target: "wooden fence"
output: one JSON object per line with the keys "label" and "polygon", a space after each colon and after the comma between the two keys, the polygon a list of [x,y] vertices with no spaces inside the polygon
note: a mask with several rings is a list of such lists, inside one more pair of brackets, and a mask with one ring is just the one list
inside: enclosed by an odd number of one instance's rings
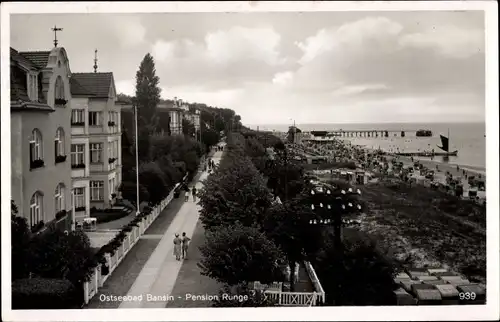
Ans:
{"label": "wooden fence", "polygon": [[114,255],[107,253],[104,255],[106,260],[107,265],[109,268],[109,273],[103,276],[101,272],[101,266],[100,264],[95,268],[90,280],[84,283],[84,303],[88,304],[91,298],[96,295],[99,289],[111,275],[128,253],[148,228],[173,199],[173,190],[158,206],[153,209],[146,219],[140,222],[138,227],[134,227],[131,231],[126,233],[126,236],[121,246],[116,249]]}

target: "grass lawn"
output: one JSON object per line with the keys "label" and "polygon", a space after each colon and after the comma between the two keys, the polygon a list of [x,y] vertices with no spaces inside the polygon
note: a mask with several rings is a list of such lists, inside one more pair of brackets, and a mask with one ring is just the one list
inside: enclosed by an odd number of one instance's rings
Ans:
{"label": "grass lawn", "polygon": [[367,208],[366,215],[362,221],[361,229],[375,237],[381,249],[405,264],[417,267],[427,265],[431,266],[441,264],[466,275],[470,278],[484,282],[486,277],[486,211],[484,207],[419,185],[409,185],[402,183],[393,183],[379,182],[361,187],[362,199],[366,202]]}

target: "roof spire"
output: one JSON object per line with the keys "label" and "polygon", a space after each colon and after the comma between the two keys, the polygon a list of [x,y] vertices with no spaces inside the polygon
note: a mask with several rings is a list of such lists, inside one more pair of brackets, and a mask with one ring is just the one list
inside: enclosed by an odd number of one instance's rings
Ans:
{"label": "roof spire", "polygon": [[51,30],[54,32],[54,45],[56,48],[58,43],[57,36],[57,31],[61,31],[64,29],[62,28],[57,28],[56,24]]}
{"label": "roof spire", "polygon": [[97,67],[98,69],[97,63],[98,59],[97,58],[97,54],[98,50],[96,49],[95,48],[95,53],[94,64],[93,69],[94,67],[94,73],[97,73]]}

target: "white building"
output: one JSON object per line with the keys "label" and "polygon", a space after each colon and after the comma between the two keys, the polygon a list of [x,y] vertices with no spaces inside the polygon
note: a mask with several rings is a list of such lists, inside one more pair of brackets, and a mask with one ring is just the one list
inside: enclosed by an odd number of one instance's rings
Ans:
{"label": "white building", "polygon": [[72,186],[75,197],[75,203],[76,220],[90,216],[90,208],[102,209],[111,207],[113,199],[121,182],[121,123],[120,105],[116,103],[116,90],[112,73],[73,73],[71,79],[71,92],[72,96],[71,105],[72,112],[71,117],[71,150]]}
{"label": "white building", "polygon": [[11,139],[11,198],[18,207],[19,215],[25,217],[30,228],[37,231],[52,223],[62,229],[70,229],[72,220],[70,191],[71,183],[71,170],[67,156],[70,145],[69,135],[70,131],[70,91],[69,78],[71,73],[65,48],[57,47],[49,51],[19,52],[11,47],[10,51]]}

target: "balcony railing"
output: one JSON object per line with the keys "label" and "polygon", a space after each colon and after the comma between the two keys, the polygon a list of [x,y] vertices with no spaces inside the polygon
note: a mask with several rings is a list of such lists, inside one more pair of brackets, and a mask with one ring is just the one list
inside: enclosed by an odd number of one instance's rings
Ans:
{"label": "balcony railing", "polygon": [[44,160],[40,159],[37,159],[30,161],[30,169],[35,169],[40,168],[44,166]]}
{"label": "balcony railing", "polygon": [[58,155],[55,157],[55,161],[56,165],[57,163],[61,163],[66,161],[67,157],[66,155]]}
{"label": "balcony railing", "polygon": [[65,107],[66,103],[67,105],[67,100],[58,98],[56,98],[54,104],[55,106],[60,107]]}

